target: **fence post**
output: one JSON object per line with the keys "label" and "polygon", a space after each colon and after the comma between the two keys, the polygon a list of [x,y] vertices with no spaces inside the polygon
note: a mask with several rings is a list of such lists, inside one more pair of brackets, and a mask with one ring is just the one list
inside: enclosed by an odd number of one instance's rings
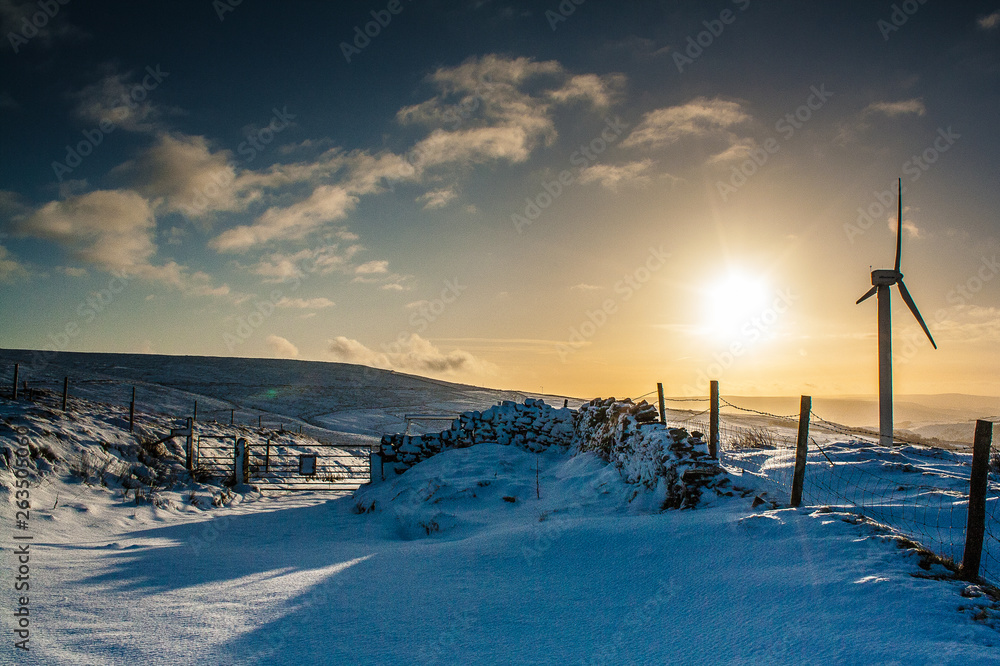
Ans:
{"label": "fence post", "polygon": [[709,450],[710,454],[713,459],[718,459],[719,437],[719,412],[720,408],[719,383],[717,380],[711,380],[710,385],[710,405]]}
{"label": "fence post", "polygon": [[663,384],[658,382],[657,385],[659,406],[660,420],[661,424],[665,424],[665,404],[663,388]]}
{"label": "fence post", "polygon": [[130,433],[134,431],[134,424],[135,402],[135,387],[132,387],[132,395],[130,403],[129,422],[130,429]]}
{"label": "fence post", "polygon": [[194,401],[192,420],[196,421],[197,419],[197,400]]}
{"label": "fence post", "polygon": [[231,409],[231,421],[230,425],[233,426],[234,424],[234,418],[235,410],[233,409]]}
{"label": "fence post", "polygon": [[237,484],[242,482],[246,481],[242,479],[243,475],[243,462],[245,458],[245,439],[241,438],[236,438],[234,447],[233,470],[233,482]]}
{"label": "fence post", "polygon": [[62,398],[62,411],[66,411],[67,407],[68,387],[69,383],[68,376],[64,376],[64,382]]}
{"label": "fence post", "polygon": [[193,472],[197,464],[194,446],[193,418],[188,417],[187,422],[187,440],[186,444],[187,460],[187,468],[189,472]]}
{"label": "fence post", "polygon": [[13,383],[13,400],[17,401],[18,397],[18,388],[17,386],[19,370],[19,363],[15,363]]}
{"label": "fence post", "polygon": [[268,474],[269,468],[269,459],[271,439],[269,437],[266,441],[266,445],[264,467],[264,472]]}
{"label": "fence post", "polygon": [[791,493],[791,507],[798,507],[801,502],[807,458],[808,436],[811,407],[811,396],[802,395],[800,403],[800,414],[797,439],[796,454]]}
{"label": "fence post", "polygon": [[993,422],[978,419],[976,425],[970,484],[966,540],[960,573],[963,579],[973,581],[978,578],[980,566],[985,527],[986,496],[988,481],[988,472]]}

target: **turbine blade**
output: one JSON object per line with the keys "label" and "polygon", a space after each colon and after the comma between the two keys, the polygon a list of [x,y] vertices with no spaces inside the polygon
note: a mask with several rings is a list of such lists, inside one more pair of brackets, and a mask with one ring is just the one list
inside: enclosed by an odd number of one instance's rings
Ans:
{"label": "turbine blade", "polygon": [[902,298],[909,308],[915,317],[935,349],[937,349],[937,346],[929,330],[921,316],[913,300],[901,279],[897,284],[898,284]]}
{"label": "turbine blade", "polygon": [[900,272],[901,258],[901,240],[902,232],[901,209],[901,177],[898,182],[898,204],[897,227],[897,239],[895,259],[895,266],[894,270],[898,273]]}
{"label": "turbine blade", "polygon": [[869,291],[864,294],[861,298],[856,301],[856,304],[859,304],[869,298],[877,292],[877,286],[873,286]]}

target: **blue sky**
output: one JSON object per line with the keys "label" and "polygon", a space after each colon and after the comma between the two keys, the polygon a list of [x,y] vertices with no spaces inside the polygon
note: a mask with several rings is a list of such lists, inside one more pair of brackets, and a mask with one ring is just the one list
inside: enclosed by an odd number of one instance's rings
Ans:
{"label": "blue sky", "polygon": [[660,380],[674,393],[698,392],[710,375],[742,393],[869,393],[875,387],[875,305],[853,303],[869,286],[869,270],[892,263],[896,178],[904,184],[904,274],[941,350],[933,352],[905,308],[896,310],[897,385],[904,391],[1000,394],[994,350],[1000,336],[996,209],[999,6],[990,3],[588,2],[240,2],[165,4],[2,1],[0,216],[0,346],[205,355],[274,356],[355,362],[488,385],[586,395],[643,393]]}

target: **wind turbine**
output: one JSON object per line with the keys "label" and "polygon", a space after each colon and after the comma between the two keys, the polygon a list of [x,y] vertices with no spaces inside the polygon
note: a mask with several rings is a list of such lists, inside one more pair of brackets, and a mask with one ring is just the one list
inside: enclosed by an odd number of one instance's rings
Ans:
{"label": "wind turbine", "polygon": [[879,392],[880,445],[891,446],[893,442],[892,380],[891,325],[891,286],[898,285],[901,297],[915,317],[935,349],[937,348],[932,336],[902,280],[903,275],[900,271],[902,227],[901,212],[901,178],[899,182],[896,253],[894,269],[883,269],[873,270],[871,274],[872,288],[855,303],[859,304],[877,293],[878,309]]}

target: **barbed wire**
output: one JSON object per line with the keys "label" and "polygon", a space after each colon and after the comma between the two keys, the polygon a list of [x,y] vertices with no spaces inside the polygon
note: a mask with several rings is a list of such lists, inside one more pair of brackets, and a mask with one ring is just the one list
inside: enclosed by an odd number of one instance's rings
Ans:
{"label": "barbed wire", "polygon": [[725,405],[738,410],[774,418],[786,420],[793,420],[798,418],[799,414],[785,415],[778,415],[758,410],[738,406],[733,404],[724,398],[720,396],[720,402]]}

